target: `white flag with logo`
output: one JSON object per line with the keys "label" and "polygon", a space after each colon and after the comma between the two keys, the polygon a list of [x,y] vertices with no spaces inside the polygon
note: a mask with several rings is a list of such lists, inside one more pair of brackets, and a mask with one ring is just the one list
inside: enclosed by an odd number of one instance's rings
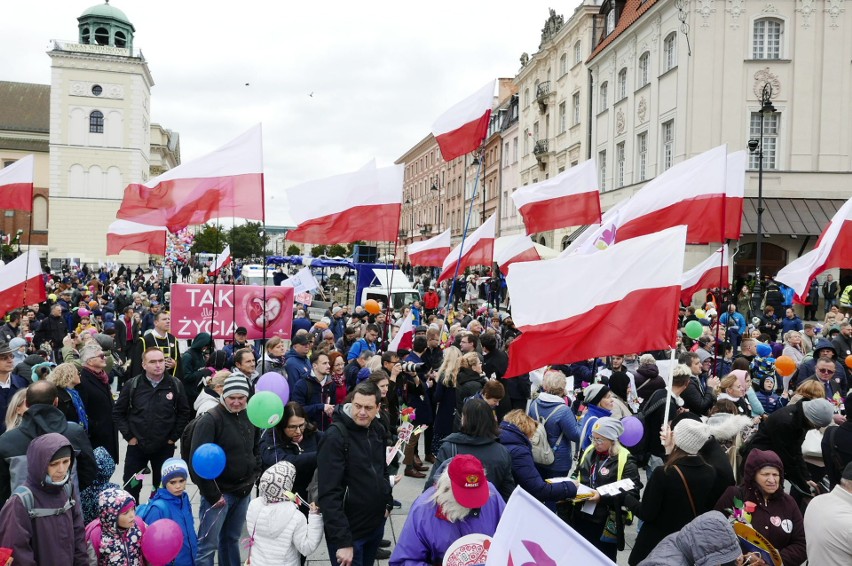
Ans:
{"label": "white flag with logo", "polygon": [[289,286],[294,287],[295,294],[297,294],[309,292],[319,287],[319,284],[311,272],[310,268],[305,267],[288,279],[282,282],[281,286]]}

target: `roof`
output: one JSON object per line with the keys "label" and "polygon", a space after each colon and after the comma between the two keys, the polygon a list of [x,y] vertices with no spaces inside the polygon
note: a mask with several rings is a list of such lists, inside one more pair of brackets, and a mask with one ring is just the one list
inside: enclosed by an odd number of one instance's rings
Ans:
{"label": "roof", "polygon": [[82,13],[78,20],[91,16],[106,18],[110,18],[127,24],[132,27],[132,25],[125,13],[119,9],[107,3],[94,6],[89,8]]}
{"label": "roof", "polygon": [[48,133],[50,118],[50,86],[37,84],[0,81],[0,130]]}
{"label": "roof", "polygon": [[42,139],[31,139],[12,138],[0,137],[0,150],[9,150],[30,152],[37,153],[49,153],[49,141],[47,135]]}
{"label": "roof", "polygon": [[635,22],[655,4],[657,0],[626,0],[624,8],[617,22],[614,30],[600,41],[587,59],[587,63],[593,59],[604,49]]}
{"label": "roof", "polygon": [[[775,235],[819,236],[835,214],[843,205],[847,201],[840,199],[803,199],[763,198],[764,211],[762,217],[762,230],[764,234]],[[742,230],[742,234],[757,234],[757,197],[744,198]]]}

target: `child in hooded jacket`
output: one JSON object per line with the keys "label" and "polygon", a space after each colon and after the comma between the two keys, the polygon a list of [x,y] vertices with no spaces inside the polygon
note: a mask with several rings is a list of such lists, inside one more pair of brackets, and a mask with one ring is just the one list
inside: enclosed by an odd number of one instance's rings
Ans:
{"label": "child in hooded jacket", "polygon": [[266,470],[261,477],[259,484],[260,496],[250,502],[247,512],[247,529],[250,535],[249,559],[252,566],[301,566],[300,554],[306,556],[314,552],[320,544],[323,533],[323,520],[315,505],[311,504],[310,512],[307,519],[300,511],[291,492],[296,473],[295,465],[287,461],[281,461]]}
{"label": "child in hooded jacket", "polygon": [[761,381],[756,395],[766,414],[771,414],[776,410],[788,404],[788,400],[785,391],[785,396],[779,396],[775,391],[775,378],[769,375],[764,375]]}
{"label": "child in hooded jacket", "polygon": [[162,464],[162,485],[150,500],[148,504],[149,508],[146,517],[147,524],[151,524],[157,520],[164,518],[174,520],[180,527],[183,534],[183,544],[179,554],[171,564],[175,566],[194,566],[198,547],[198,542],[195,528],[190,499],[185,492],[188,475],[188,464],[180,458],[169,458]]}
{"label": "child in hooded jacket", "polygon": [[97,471],[95,481],[80,493],[84,524],[88,524],[99,517],[99,497],[101,492],[108,488],[120,489],[118,485],[109,481],[115,470],[116,466],[114,461],[107,450],[103,447],[98,447],[93,450],[97,467]]}
{"label": "child in hooded jacket", "polygon": [[99,496],[100,517],[86,526],[86,538],[92,563],[101,566],[119,565],[124,566],[145,566],[146,562],[143,557],[141,539],[147,527],[145,523],[135,515],[136,502],[131,494],[121,489],[107,488]]}

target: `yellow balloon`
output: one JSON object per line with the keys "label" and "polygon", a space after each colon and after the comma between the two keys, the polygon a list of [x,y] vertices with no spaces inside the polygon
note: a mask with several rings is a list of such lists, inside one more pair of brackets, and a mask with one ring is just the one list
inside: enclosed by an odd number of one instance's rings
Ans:
{"label": "yellow balloon", "polygon": [[706,312],[702,309],[697,309],[695,312],[696,317],[700,319],[703,319],[707,317]]}

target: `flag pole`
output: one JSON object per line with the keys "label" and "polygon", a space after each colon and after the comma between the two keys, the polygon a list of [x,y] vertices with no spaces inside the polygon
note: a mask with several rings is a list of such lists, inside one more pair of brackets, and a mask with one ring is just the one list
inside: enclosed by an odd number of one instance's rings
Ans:
{"label": "flag pole", "polygon": [[[34,187],[34,174],[33,176],[33,182],[31,185],[31,192],[29,201],[30,205],[27,239],[27,254],[28,256],[25,271],[24,292],[22,301],[23,303],[22,307],[26,307],[27,303],[29,280],[29,254],[31,250],[31,242],[33,227],[33,209]],[[33,169],[34,167],[34,159],[33,161]]]}
{"label": "flag pole", "polygon": [[675,347],[672,347],[671,351],[669,368],[668,377],[666,381],[666,400],[664,412],[664,418],[661,432],[668,425],[672,392],[672,387],[673,373],[675,365],[675,355],[676,351]]}
{"label": "flag pole", "polygon": [[469,207],[461,242],[459,248],[459,256],[455,267],[455,271],[450,286],[450,292],[448,296],[447,307],[449,313],[451,307],[454,290],[462,256],[464,252],[464,246],[468,230],[470,220],[473,212],[473,208],[476,198],[478,186],[478,182],[482,166],[483,157],[479,160]]}
{"label": "flag pole", "polygon": [[[210,330],[211,337],[214,333],[215,316],[216,302],[216,290],[218,275],[218,269],[217,272],[213,277],[213,298],[211,308]],[[219,218],[217,215],[216,224],[216,249],[218,250],[220,245],[221,231]],[[215,270],[217,266],[218,256],[222,251],[217,251],[211,266]],[[210,269],[208,269],[208,274],[210,273]]]}

